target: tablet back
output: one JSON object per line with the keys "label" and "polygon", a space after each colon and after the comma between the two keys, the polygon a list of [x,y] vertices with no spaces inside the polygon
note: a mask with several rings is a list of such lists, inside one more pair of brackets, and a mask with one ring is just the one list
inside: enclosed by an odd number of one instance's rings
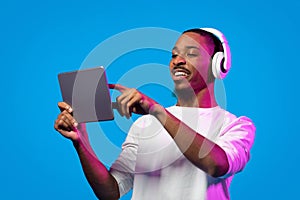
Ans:
{"label": "tablet back", "polygon": [[87,69],[70,72],[62,73],[58,75],[59,82],[63,100],[70,105],[73,109],[73,115],[78,123],[86,122],[90,122],[110,120],[114,119],[111,100],[108,86],[105,71],[103,67],[97,67],[95,68]]}

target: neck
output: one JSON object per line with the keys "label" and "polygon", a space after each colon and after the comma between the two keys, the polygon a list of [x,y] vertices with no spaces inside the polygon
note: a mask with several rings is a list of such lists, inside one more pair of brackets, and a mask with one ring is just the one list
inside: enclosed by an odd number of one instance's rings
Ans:
{"label": "neck", "polygon": [[203,88],[198,91],[193,90],[193,89],[181,91],[176,91],[177,97],[178,97],[177,106],[192,107],[208,108],[215,107],[218,105],[215,99],[214,92],[214,82],[210,83]]}

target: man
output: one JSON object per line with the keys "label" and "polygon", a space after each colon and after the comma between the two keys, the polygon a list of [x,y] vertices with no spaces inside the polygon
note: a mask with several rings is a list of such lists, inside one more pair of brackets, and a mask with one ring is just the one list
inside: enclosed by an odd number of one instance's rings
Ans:
{"label": "man", "polygon": [[[169,65],[178,100],[176,105],[169,108],[164,108],[152,99],[135,89],[125,87],[118,84],[109,87],[118,90],[122,93],[117,99],[118,110],[121,115],[129,118],[132,113],[143,114],[132,126],[122,147],[122,152],[109,171],[95,156],[89,143],[84,124],[78,125],[76,121],[72,116],[72,108],[62,101],[58,105],[61,111],[54,125],[55,129],[67,138],[71,139],[78,154],[86,177],[97,197],[101,199],[117,199],[133,188],[132,199],[230,199],[229,187],[234,174],[242,170],[248,162],[255,132],[255,128],[251,120],[245,117],[237,117],[219,107],[215,99],[214,90],[214,80],[216,76],[216,69],[212,69],[215,61],[214,56],[222,51],[228,51],[218,37],[204,29],[191,29],[183,33],[179,38],[172,51],[172,58]],[[219,62],[221,66],[220,73],[226,73],[223,57]]]}

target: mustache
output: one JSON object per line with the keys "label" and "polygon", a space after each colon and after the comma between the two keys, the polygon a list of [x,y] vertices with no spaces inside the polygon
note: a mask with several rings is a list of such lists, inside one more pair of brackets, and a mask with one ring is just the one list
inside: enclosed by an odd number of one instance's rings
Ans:
{"label": "mustache", "polygon": [[177,71],[182,71],[188,74],[192,73],[186,68],[182,66],[178,65],[174,66],[174,68],[172,69],[172,73],[175,73]]}

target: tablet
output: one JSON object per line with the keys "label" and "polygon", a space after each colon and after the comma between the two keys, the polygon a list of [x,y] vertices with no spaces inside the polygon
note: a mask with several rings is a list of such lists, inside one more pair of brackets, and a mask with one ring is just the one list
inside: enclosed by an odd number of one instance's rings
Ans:
{"label": "tablet", "polygon": [[108,85],[106,75],[103,66],[99,67],[68,72],[58,74],[58,78],[60,86],[62,97],[64,102],[68,103],[73,109],[73,115],[78,123],[89,122],[112,120],[114,119],[111,100]]}

